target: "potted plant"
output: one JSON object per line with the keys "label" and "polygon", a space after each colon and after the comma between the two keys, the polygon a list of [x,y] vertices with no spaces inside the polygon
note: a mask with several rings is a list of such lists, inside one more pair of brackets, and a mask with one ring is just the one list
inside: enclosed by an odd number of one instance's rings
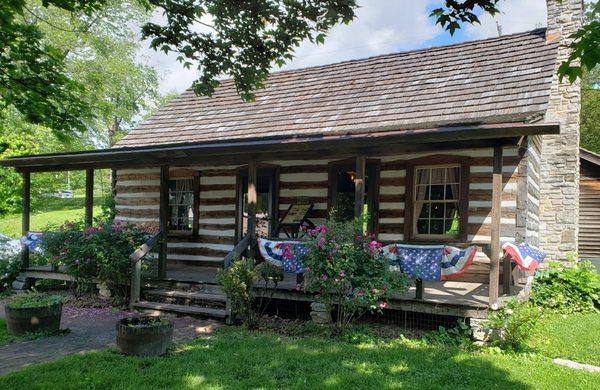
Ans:
{"label": "potted plant", "polygon": [[59,331],[62,311],[62,297],[57,295],[51,295],[35,293],[16,295],[8,303],[5,307],[6,319],[7,327],[10,334],[17,335],[21,335],[30,332],[44,332],[53,333]]}
{"label": "potted plant", "polygon": [[158,316],[142,316],[138,317],[126,318],[117,321],[117,346],[121,353],[126,355],[143,356],[160,356],[165,354],[172,341],[173,331],[173,322],[166,318]]}

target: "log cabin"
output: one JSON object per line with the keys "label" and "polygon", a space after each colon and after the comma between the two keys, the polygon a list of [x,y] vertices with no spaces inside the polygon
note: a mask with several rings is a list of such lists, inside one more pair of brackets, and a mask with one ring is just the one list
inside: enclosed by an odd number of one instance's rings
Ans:
{"label": "log cabin", "polygon": [[[333,64],[273,73],[251,103],[240,100],[232,80],[225,80],[212,97],[199,97],[188,89],[108,150],[8,158],[1,165],[16,167],[24,176],[24,233],[29,229],[29,179],[33,172],[83,169],[87,171],[86,221],[91,224],[93,169],[112,169],[114,173],[117,220],[157,228],[162,239],[154,254],[143,251],[146,260],[157,262],[157,280],[173,283],[195,283],[201,289],[215,284],[215,270],[228,265],[232,257],[243,253],[257,236],[284,237],[278,225],[290,206],[299,200],[312,204],[307,219],[316,224],[323,223],[332,208],[349,218],[366,211],[372,216],[368,229],[383,243],[449,244],[459,247],[475,245],[480,248],[475,262],[460,279],[418,286],[405,297],[392,307],[402,311],[478,318],[503,297],[517,294],[523,286],[512,286],[510,261],[501,261],[501,242],[525,242],[539,247],[553,259],[562,259],[578,249],[579,171],[579,84],[558,80],[557,68],[570,52],[564,45],[581,22],[581,0],[548,1],[548,27],[500,37],[414,51],[401,52]],[[190,292],[155,290],[135,307],[205,315],[227,316],[226,310],[216,312],[212,306],[185,309],[173,303]],[[280,298],[310,302],[311,298],[293,292],[294,280],[282,285]],[[140,295],[131,291],[135,302]],[[139,280],[131,283],[139,290]]]}

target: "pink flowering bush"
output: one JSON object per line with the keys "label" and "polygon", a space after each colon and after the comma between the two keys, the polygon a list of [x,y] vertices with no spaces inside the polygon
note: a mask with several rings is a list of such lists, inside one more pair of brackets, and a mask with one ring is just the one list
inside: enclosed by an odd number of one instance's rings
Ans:
{"label": "pink flowering bush", "polygon": [[333,334],[342,333],[346,326],[354,321],[366,311],[380,311],[387,306],[387,301],[392,295],[404,292],[408,284],[408,279],[404,274],[390,271],[388,261],[382,256],[381,243],[374,240],[372,236],[359,233],[364,225],[363,218],[350,222],[337,221],[332,213],[327,224],[306,230],[308,254],[302,258],[306,270],[305,279],[306,289],[314,293],[318,301],[326,305],[330,314],[329,321]]}
{"label": "pink flowering bush", "polygon": [[92,227],[86,227],[80,222],[67,222],[60,227],[48,229],[49,233],[45,234],[40,245],[52,264],[65,266],[68,273],[77,279],[79,292],[94,280],[106,283],[114,290],[124,296],[126,292],[125,284],[129,282],[130,278],[131,266],[129,256],[141,245],[146,241],[146,233],[135,226],[130,224],[100,222]]}

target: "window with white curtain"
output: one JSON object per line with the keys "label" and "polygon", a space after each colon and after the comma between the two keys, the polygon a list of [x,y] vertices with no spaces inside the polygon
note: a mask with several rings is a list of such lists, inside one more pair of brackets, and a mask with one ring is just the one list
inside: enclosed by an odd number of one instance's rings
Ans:
{"label": "window with white curtain", "polygon": [[177,179],[169,181],[169,208],[170,212],[169,221],[169,230],[176,231],[191,231],[193,223],[193,210],[194,198],[193,179]]}
{"label": "window with white curtain", "polygon": [[459,213],[460,195],[461,165],[446,165],[444,166],[431,166],[415,167],[414,178],[413,203],[413,224],[413,231],[416,237],[458,237],[460,230],[460,217]]}

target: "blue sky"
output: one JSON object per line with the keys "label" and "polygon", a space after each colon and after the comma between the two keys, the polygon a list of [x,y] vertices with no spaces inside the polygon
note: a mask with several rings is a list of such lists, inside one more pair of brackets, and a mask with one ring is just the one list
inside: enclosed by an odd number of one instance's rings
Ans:
{"label": "blue sky", "polygon": [[[361,7],[357,13],[357,18],[347,26],[341,25],[333,28],[324,45],[315,46],[305,41],[298,49],[294,60],[283,68],[291,69],[324,64],[388,53],[431,47],[497,36],[496,20],[502,27],[503,34],[507,34],[529,30],[546,25],[546,0],[503,0],[500,4],[501,14],[494,18],[488,15],[481,16],[482,25],[466,26],[452,37],[439,26],[436,26],[433,19],[428,17],[429,12],[440,4],[442,0],[358,0]],[[144,52],[147,61],[157,69],[161,77],[160,89],[163,93],[173,90],[180,92],[188,88],[197,76],[196,70],[184,70],[174,57],[148,50]]]}

